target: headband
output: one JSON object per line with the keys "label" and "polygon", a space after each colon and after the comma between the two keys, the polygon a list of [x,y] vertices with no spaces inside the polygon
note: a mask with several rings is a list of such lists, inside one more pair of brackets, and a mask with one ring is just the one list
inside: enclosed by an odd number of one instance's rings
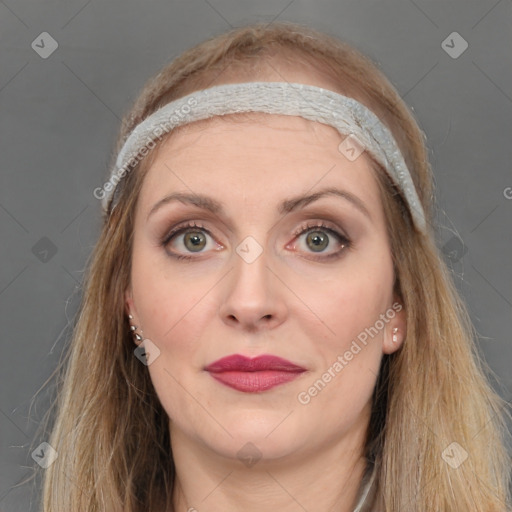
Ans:
{"label": "headband", "polygon": [[112,211],[117,204],[120,188],[119,183],[162,137],[178,126],[219,115],[247,112],[260,112],[296,116],[329,125],[337,129],[340,134],[349,136],[340,144],[339,149],[351,160],[363,150],[368,152],[385,170],[403,193],[416,227],[421,231],[426,231],[425,215],[410,174],[399,149],[390,131],[373,112],[356,100],[319,87],[297,83],[279,82],[252,82],[246,83],[225,84],[194,92],[164,106],[149,116],[133,129],[120,151],[108,182],[94,192],[95,197],[102,199],[102,205],[105,211]]}

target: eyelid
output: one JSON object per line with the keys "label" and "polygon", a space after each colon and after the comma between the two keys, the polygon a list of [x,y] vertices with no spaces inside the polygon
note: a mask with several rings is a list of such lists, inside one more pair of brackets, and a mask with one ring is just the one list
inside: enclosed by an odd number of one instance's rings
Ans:
{"label": "eyelid", "polygon": [[308,253],[314,256],[307,259],[319,260],[318,261],[331,259],[332,258],[339,258],[348,250],[353,248],[353,243],[351,238],[346,235],[343,230],[335,226],[330,226],[328,222],[323,220],[321,221],[312,221],[304,223],[295,231],[295,237],[291,243],[286,246],[288,247],[291,245],[295,246],[298,238],[306,234],[315,230],[327,232],[332,237],[336,238],[338,243],[342,245],[342,248],[333,253],[316,253],[320,256],[314,257],[315,252]]}
{"label": "eyelid", "polygon": [[213,250],[218,250],[223,247],[221,243],[220,245],[212,234],[210,230],[201,225],[202,223],[195,220],[190,220],[183,223],[179,223],[171,229],[165,232],[163,236],[159,240],[159,247],[163,248],[168,255],[169,256],[179,260],[192,260],[200,258],[203,252],[198,252],[198,256],[184,255],[178,252],[168,250],[168,247],[173,240],[174,239],[190,231],[202,231],[212,238],[217,247]]}
{"label": "eyelid", "polygon": [[[339,228],[336,224],[329,220],[322,219],[320,220],[300,220],[300,226],[293,231],[292,235],[296,237],[303,233],[307,229],[312,229],[316,227],[326,229],[331,229],[343,237],[350,241],[350,236],[346,234],[346,230]],[[197,228],[206,232],[210,236],[214,238],[212,231],[203,225],[203,221],[199,221],[196,219],[191,219],[189,220],[184,220],[178,223],[170,229],[166,229],[162,235],[158,237],[161,243],[168,243],[171,237],[177,234],[184,229],[191,228],[189,229]]]}
{"label": "eyelid", "polygon": [[344,230],[337,226],[333,222],[321,219],[323,220],[302,221],[299,227],[293,232],[294,236],[299,236],[305,232],[317,228],[332,232],[340,236],[349,240],[348,234],[347,236]]}
{"label": "eyelid", "polygon": [[[310,253],[313,256],[305,259],[319,260],[318,261],[341,257],[343,253],[352,248],[352,240],[344,232],[344,230],[334,225],[330,221],[322,220],[311,221],[303,221],[300,226],[292,234],[295,238],[284,247],[289,247],[291,243],[295,247],[298,237],[302,236],[315,229],[322,230],[330,234],[329,236],[336,238],[338,243],[343,247],[334,253],[320,253],[315,257],[314,252]],[[213,239],[217,247],[223,247],[216,239],[208,228],[204,227],[201,221],[191,220],[179,223],[170,230],[165,232],[161,238],[159,245],[163,247],[170,256],[179,259],[193,260],[210,251],[203,252],[199,251],[197,256],[191,256],[192,252],[185,255],[178,253],[167,251],[167,247],[173,239],[189,231],[196,230],[204,232]]]}
{"label": "eyelid", "polygon": [[213,238],[213,236],[210,230],[199,224],[194,220],[190,221],[184,221],[179,223],[175,226],[169,230],[166,230],[160,240],[162,244],[168,244],[174,236],[181,233],[183,231],[196,229],[204,231]]}

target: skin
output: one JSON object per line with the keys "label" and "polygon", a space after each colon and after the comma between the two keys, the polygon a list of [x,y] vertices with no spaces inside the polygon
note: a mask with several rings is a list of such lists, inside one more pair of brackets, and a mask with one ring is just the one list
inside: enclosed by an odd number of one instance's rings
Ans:
{"label": "skin", "polygon": [[[171,441],[177,476],[173,496],[176,511],[260,511],[265,509],[286,511],[352,511],[365,466],[362,454],[370,413],[370,402],[382,356],[400,348],[406,328],[404,308],[379,331],[307,405],[296,398],[324,374],[365,328],[370,327],[400,299],[393,295],[394,272],[382,205],[371,165],[365,154],[350,162],[337,148],[344,138],[331,127],[296,117],[254,113],[242,122],[219,118],[188,125],[161,144],[144,180],[136,209],[131,284],[126,293],[126,311],[134,317],[132,321],[161,352],[147,368],[159,398],[170,419]],[[217,382],[204,368],[212,362],[234,353],[250,357],[272,353],[307,369],[296,380],[260,393],[243,393]],[[347,200],[330,195],[283,215],[276,210],[281,202],[296,196],[313,193],[332,186],[357,196],[368,210],[369,218]],[[175,200],[147,215],[161,199],[174,192],[205,194],[224,204],[222,216]],[[185,245],[186,233],[180,233],[165,248],[159,242],[171,229],[193,220],[211,233],[198,234],[205,248],[193,253],[193,244]],[[250,235],[263,251],[249,264],[235,250]],[[249,466],[236,454],[249,442],[260,460]],[[306,228],[319,222],[347,237],[352,244],[345,247],[323,228]],[[329,245],[318,253],[306,236],[316,231]],[[192,260],[178,260],[170,254],[190,255]],[[392,328],[398,327],[398,342],[392,343]],[[328,259],[325,255],[337,253],[341,257]]]}

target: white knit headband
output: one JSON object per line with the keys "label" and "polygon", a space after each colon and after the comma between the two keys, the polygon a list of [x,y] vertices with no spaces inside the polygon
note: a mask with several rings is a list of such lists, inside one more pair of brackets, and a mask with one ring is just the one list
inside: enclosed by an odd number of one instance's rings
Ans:
{"label": "white knit headband", "polygon": [[167,104],[149,116],[134,128],[121,149],[109,179],[101,189],[96,189],[94,195],[102,200],[102,206],[108,213],[116,206],[121,188],[118,184],[163,136],[178,126],[219,115],[247,112],[259,112],[297,116],[335,127],[341,135],[351,135],[348,143],[342,142],[347,158],[362,150],[367,151],[385,169],[404,195],[416,226],[421,232],[426,230],[425,216],[410,174],[399,149],[390,131],[375,114],[356,100],[319,87],[297,83],[279,82],[252,82],[220,85],[193,93]]}

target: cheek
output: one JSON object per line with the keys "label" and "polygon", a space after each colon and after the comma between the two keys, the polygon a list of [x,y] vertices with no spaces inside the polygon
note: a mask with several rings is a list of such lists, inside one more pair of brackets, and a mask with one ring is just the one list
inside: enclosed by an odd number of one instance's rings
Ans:
{"label": "cheek", "polygon": [[169,266],[163,265],[161,260],[151,259],[141,252],[133,257],[132,282],[136,309],[144,332],[144,337],[152,341],[159,349],[159,355],[147,368],[159,399],[170,418],[178,422],[191,422],[190,418],[201,417],[202,412],[196,401],[191,399],[187,391],[192,391],[201,404],[207,404],[207,397],[203,397],[197,390],[197,376],[201,374],[201,362],[198,358],[199,343],[212,314],[212,300],[206,293],[216,281],[208,275],[203,277],[186,273],[169,272]]}
{"label": "cheek", "polygon": [[323,418],[325,428],[342,431],[358,417],[371,399],[382,357],[382,339],[383,333],[381,315],[385,314],[387,305],[387,289],[382,282],[376,283],[373,277],[366,274],[363,279],[355,275],[331,283],[328,288],[328,293],[316,293],[310,296],[311,309],[320,312],[319,316],[320,323],[310,315],[307,320],[305,315],[301,317],[299,328],[305,335],[310,347],[305,347],[316,363],[314,374],[303,383],[296,397],[297,402],[312,414]]}
{"label": "cheek", "polygon": [[209,301],[206,293],[214,283],[213,277],[187,272],[170,272],[171,265],[160,257],[142,249],[134,254],[132,265],[132,283],[136,309],[146,336],[161,344],[167,344],[171,339],[175,340],[184,339],[184,333],[189,333],[188,336],[192,336],[194,331],[200,327],[197,320],[203,316],[199,314]]}
{"label": "cheek", "polygon": [[[390,303],[393,278],[392,262],[386,258],[358,260],[354,258],[345,266],[340,266],[338,273],[330,273],[329,277],[313,276],[308,280],[301,279],[301,284],[296,293],[307,307],[308,314],[296,315],[310,339],[320,339],[319,347],[329,352],[346,350],[354,339],[359,339],[364,342],[366,334],[370,340],[382,337],[382,322],[378,322],[378,334],[372,329]],[[369,329],[372,335],[368,334]]]}
{"label": "cheek", "polygon": [[309,342],[309,347],[305,347],[317,363],[314,374],[301,387],[302,395],[296,397],[300,404],[310,403],[312,410],[325,411],[337,404],[344,410],[343,416],[336,413],[324,415],[326,423],[342,428],[345,421],[358,415],[371,397],[382,358],[382,341],[385,324],[381,315],[388,320],[393,316],[385,317],[392,293],[393,274],[392,261],[382,257],[379,261],[358,261],[341,269],[337,277],[318,281],[319,287],[305,282],[302,290],[304,301],[317,316],[309,314],[295,315],[299,320],[299,327]]}

